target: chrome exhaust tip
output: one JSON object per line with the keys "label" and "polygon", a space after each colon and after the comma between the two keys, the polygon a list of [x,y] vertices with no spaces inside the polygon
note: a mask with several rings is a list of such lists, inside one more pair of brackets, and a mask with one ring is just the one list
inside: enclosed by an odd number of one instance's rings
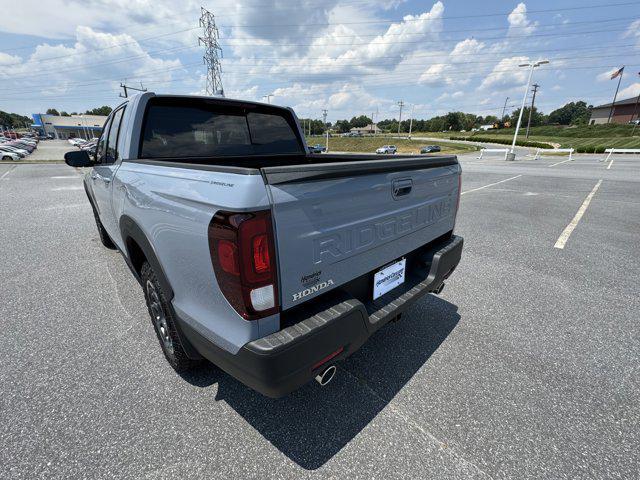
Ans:
{"label": "chrome exhaust tip", "polygon": [[335,365],[331,365],[325,369],[319,374],[314,378],[320,386],[326,386],[333,379],[336,372],[336,368]]}

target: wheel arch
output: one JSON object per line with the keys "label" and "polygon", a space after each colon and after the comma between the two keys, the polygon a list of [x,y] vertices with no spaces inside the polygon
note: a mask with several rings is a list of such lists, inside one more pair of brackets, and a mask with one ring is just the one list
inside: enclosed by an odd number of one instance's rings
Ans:
{"label": "wheel arch", "polygon": [[120,219],[120,230],[125,248],[125,256],[138,281],[140,281],[141,267],[146,260],[155,272],[165,294],[167,300],[171,301],[174,296],[174,291],[159,260],[154,248],[141,228],[134,219],[124,214]]}

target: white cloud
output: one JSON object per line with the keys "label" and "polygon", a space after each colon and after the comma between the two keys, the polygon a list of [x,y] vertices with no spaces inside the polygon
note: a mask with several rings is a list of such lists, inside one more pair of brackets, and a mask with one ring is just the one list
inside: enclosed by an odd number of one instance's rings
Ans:
{"label": "white cloud", "polygon": [[500,61],[484,79],[478,89],[483,89],[491,87],[508,87],[522,84],[526,82],[527,76],[527,69],[517,65],[529,62],[528,57],[522,56],[516,56],[505,58]]}
{"label": "white cloud", "polygon": [[640,49],[640,20],[636,20],[630,24],[630,25],[623,36],[626,38],[631,38],[635,39],[636,43],[635,47]]}
{"label": "white cloud", "polygon": [[182,67],[180,60],[167,60],[150,55],[137,41],[127,34],[116,35],[96,31],[89,27],[78,27],[76,31],[76,40],[72,47],[61,44],[39,44],[33,53],[25,60],[13,56],[13,64],[6,64],[0,71],[0,77],[5,79],[4,85],[11,85],[15,92],[12,96],[18,102],[25,94],[29,97],[37,96],[41,102],[51,103],[49,99],[58,99],[64,94],[80,98],[84,95],[87,103],[99,93],[117,103],[119,100],[117,96],[119,81],[129,78],[139,78],[157,85],[163,90],[167,90],[166,85]]}
{"label": "white cloud", "polygon": [[619,91],[618,95],[618,99],[624,99],[637,96],[640,95],[640,83],[635,83]]}
{"label": "white cloud", "polygon": [[519,3],[509,15],[508,17],[509,29],[509,34],[521,35],[528,35],[534,32],[538,26],[538,22],[531,22],[527,16],[527,8],[525,3]]}
{"label": "white cloud", "polygon": [[0,52],[0,66],[8,66],[20,63],[23,60],[18,56],[11,55],[1,52]]}

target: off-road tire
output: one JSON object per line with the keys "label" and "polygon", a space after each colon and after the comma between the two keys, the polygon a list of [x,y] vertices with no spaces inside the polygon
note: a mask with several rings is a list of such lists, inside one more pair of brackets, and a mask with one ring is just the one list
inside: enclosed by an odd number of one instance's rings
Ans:
{"label": "off-road tire", "polygon": [[163,352],[169,364],[179,373],[189,371],[200,365],[201,361],[190,359],[183,348],[181,341],[176,329],[176,325],[175,316],[171,307],[154,272],[149,263],[144,262],[141,271],[141,280],[148,309],[154,329]]}

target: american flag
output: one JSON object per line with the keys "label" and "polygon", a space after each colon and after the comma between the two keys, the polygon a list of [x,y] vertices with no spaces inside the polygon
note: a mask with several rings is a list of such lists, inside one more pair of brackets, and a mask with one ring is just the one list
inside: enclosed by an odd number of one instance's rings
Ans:
{"label": "american flag", "polygon": [[625,67],[624,66],[612,74],[610,79],[614,79],[621,75],[622,75],[623,71]]}

